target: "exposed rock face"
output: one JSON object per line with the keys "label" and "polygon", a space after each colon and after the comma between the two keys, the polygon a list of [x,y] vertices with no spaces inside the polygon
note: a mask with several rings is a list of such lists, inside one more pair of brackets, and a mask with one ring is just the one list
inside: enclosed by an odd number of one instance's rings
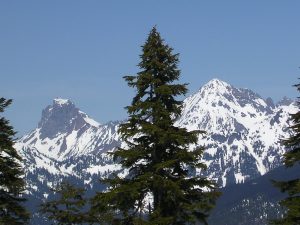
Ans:
{"label": "exposed rock face", "polygon": [[[296,105],[290,100],[285,98],[276,105],[269,97],[267,101],[249,89],[236,88],[218,79],[213,79],[205,85],[198,92],[184,100],[182,115],[176,122],[177,126],[185,127],[189,130],[203,130],[207,132],[206,136],[199,138],[199,145],[204,145],[206,149],[203,159],[208,167],[207,171],[191,171],[191,174],[203,174],[218,181],[220,186],[236,183],[242,183],[249,179],[256,178],[281,165],[281,159],[285,150],[279,141],[287,136],[286,128],[289,126],[288,115],[297,111]],[[42,113],[42,117],[37,128],[20,139],[15,146],[24,158],[24,166],[30,192],[39,201],[48,196],[49,188],[64,178],[72,179],[91,188],[97,184],[99,179],[112,173],[127,173],[106,154],[122,144],[118,131],[119,121],[99,124],[77,108],[71,100],[59,99],[54,99],[53,104],[45,108]]]}
{"label": "exposed rock face", "polygon": [[48,138],[52,139],[59,133],[72,133],[73,130],[78,130],[84,127],[86,123],[84,119],[85,114],[81,113],[70,100],[58,99],[53,99],[53,105],[45,108],[42,112],[42,116],[41,120],[38,125],[38,128],[40,128],[40,138],[43,139]]}

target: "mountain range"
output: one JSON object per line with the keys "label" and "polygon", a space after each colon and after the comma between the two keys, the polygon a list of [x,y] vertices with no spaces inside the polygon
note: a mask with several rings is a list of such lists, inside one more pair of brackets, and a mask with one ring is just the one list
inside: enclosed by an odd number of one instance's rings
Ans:
{"label": "mountain range", "polygon": [[[220,186],[225,188],[231,185],[246,183],[253,179],[257,179],[270,171],[282,166],[282,156],[285,150],[280,141],[289,136],[288,126],[290,126],[289,113],[295,113],[298,109],[296,103],[286,98],[275,104],[271,98],[265,99],[248,89],[234,87],[226,82],[217,79],[213,79],[203,86],[194,94],[184,99],[182,114],[176,122],[177,126],[184,127],[190,130],[206,130],[205,136],[199,136],[198,144],[206,147],[203,159],[207,166],[207,171],[191,171],[191,175],[201,174],[215,180]],[[118,132],[118,127],[123,121],[114,121],[104,124],[100,124],[78,109],[71,100],[57,98],[42,111],[42,117],[36,128],[21,138],[16,142],[15,147],[20,153],[24,159],[25,177],[28,185],[27,194],[31,196],[28,203],[33,211],[37,212],[37,207],[41,202],[49,197],[49,188],[53,187],[63,179],[68,179],[73,181],[89,190],[102,190],[103,186],[98,182],[99,178],[106,177],[113,173],[127,175],[125,171],[107,154],[123,144]],[[34,213],[32,225],[40,218],[39,213]]]}

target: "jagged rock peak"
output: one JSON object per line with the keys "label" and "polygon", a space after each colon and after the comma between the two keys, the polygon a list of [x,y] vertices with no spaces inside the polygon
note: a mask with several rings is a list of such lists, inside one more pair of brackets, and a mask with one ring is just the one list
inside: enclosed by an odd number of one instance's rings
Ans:
{"label": "jagged rock peak", "polygon": [[286,97],[282,97],[284,98],[280,100],[277,104],[283,106],[287,106],[295,102],[291,99],[285,96]]}
{"label": "jagged rock peak", "polygon": [[37,127],[40,129],[41,138],[47,138],[45,137],[53,138],[59,134],[72,132],[72,130],[78,130],[85,126],[91,126],[98,127],[100,124],[93,120],[86,114],[78,109],[72,101],[68,99],[55,98],[52,105],[47,106],[42,112],[42,117]]}

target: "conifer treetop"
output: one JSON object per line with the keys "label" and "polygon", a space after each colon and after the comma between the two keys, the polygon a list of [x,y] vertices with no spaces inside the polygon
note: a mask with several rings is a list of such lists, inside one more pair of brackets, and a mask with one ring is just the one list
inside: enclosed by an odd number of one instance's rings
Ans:
{"label": "conifer treetop", "polygon": [[[193,225],[197,221],[206,222],[206,218],[217,196],[215,184],[206,178],[198,175],[190,176],[191,172],[197,169],[205,170],[206,166],[200,161],[204,150],[203,146],[198,146],[198,137],[204,131],[188,131],[184,128],[174,126],[176,118],[181,114],[182,101],[176,99],[187,92],[187,84],[177,84],[180,75],[178,54],[173,54],[173,49],[166,44],[154,26],[142,48],[139,65],[140,71],[134,76],[125,76],[125,79],[130,87],[134,88],[136,92],[131,105],[126,107],[129,117],[128,121],[120,125],[119,132],[126,145],[124,148],[120,148],[112,153],[114,157],[129,173],[125,178],[116,177],[105,180],[110,187],[105,193],[99,193],[93,200],[93,211],[109,214],[121,224],[144,224],[177,225],[189,222]],[[191,150],[191,146],[197,147]]]}

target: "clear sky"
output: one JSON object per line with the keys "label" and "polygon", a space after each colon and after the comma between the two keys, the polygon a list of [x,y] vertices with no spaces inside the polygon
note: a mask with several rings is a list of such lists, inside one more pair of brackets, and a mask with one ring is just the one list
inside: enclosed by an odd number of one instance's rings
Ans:
{"label": "clear sky", "polygon": [[134,74],[139,70],[136,66],[139,61],[140,47],[144,42],[151,28],[156,25],[163,38],[173,48],[175,53],[180,53],[180,68],[182,72],[181,82],[189,82],[190,94],[197,91],[200,87],[212,78],[219,78],[237,87],[246,87],[255,91],[265,98],[270,96],[276,101],[285,96],[293,98],[298,95],[292,86],[300,75],[300,28],[300,1],[294,0],[284,1],[280,0],[224,1],[202,1],[156,0],[152,1],[140,0],[116,1],[84,0],[20,1],[19,0],[0,1],[0,73],[1,83],[0,96],[14,99],[13,105],[7,111],[6,115],[20,135],[35,128],[40,118],[42,109],[52,103],[54,97],[70,98],[82,110],[101,123],[111,120],[126,119],[126,113],[123,108],[130,103],[133,92],[121,78],[125,75]]}

